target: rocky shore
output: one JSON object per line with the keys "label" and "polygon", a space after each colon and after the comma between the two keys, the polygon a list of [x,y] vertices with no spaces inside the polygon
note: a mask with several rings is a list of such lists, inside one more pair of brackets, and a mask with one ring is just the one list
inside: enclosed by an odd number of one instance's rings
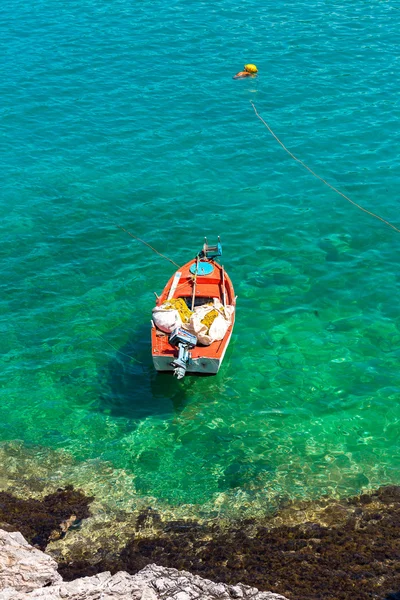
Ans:
{"label": "rocky shore", "polygon": [[286,600],[283,596],[267,592],[260,592],[256,589],[240,584],[234,586],[215,583],[184,571],[156,566],[152,564],[133,576],[121,571],[112,576],[110,572],[104,572],[91,577],[86,577],[65,583],[57,570],[58,565],[52,558],[41,551],[29,545],[19,532],[7,532],[0,529],[0,600],[162,600],[229,600],[233,599],[254,600]]}

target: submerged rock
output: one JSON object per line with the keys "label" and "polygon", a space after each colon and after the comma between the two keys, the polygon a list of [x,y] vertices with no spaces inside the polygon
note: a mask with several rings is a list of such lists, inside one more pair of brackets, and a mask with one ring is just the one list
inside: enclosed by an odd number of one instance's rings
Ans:
{"label": "submerged rock", "polygon": [[30,542],[44,551],[49,541],[58,539],[64,536],[68,529],[89,516],[89,505],[93,498],[87,497],[79,490],[74,490],[73,486],[66,486],[64,489],[60,488],[54,493],[45,496],[43,500],[18,498],[7,492],[0,492],[0,522],[6,523],[22,533]]}
{"label": "submerged rock", "polygon": [[283,596],[267,592],[260,592],[256,589],[240,584],[233,586],[216,583],[184,571],[151,565],[134,575],[121,571],[112,576],[110,572],[100,573],[91,577],[85,577],[69,582],[63,582],[61,577],[57,572],[57,565],[54,560],[42,552],[30,546],[20,533],[12,533],[0,530],[0,600],[145,600],[212,600],[221,599],[286,600]]}
{"label": "submerged rock", "polygon": [[[90,515],[87,507],[90,500],[83,492],[72,494],[72,489],[60,490],[40,501],[19,500],[8,495],[0,496],[0,527],[9,531],[19,528],[32,543],[46,544],[46,550],[58,563],[67,595],[68,581],[87,578],[106,572],[109,578],[123,571],[134,577],[151,565],[178,573],[189,572],[200,578],[220,582],[221,598],[240,597],[242,582],[256,590],[269,590],[294,600],[369,600],[373,598],[394,598],[400,589],[400,563],[399,542],[400,520],[400,486],[387,486],[352,498],[336,500],[325,498],[315,501],[292,501],[284,497],[274,515],[234,520],[213,519],[209,522],[192,518],[170,518],[149,506],[140,511],[103,513],[95,500],[90,505]],[[164,599],[187,600],[185,588],[174,593],[161,592]],[[146,595],[153,593],[159,593],[152,583]],[[8,600],[9,596],[0,594],[0,600]],[[96,594],[93,599],[109,597]],[[238,496],[238,503],[244,500]]]}
{"label": "submerged rock", "polygon": [[[368,600],[372,598],[388,598],[400,589],[399,529],[400,525],[400,487],[390,486],[357,497],[335,501],[323,499],[317,502],[283,502],[281,510],[270,519],[245,519],[235,522],[200,523],[193,520],[166,521],[153,510],[147,509],[137,517],[134,535],[121,547],[110,549],[109,539],[103,530],[103,542],[95,554],[89,554],[84,550],[90,546],[82,536],[78,552],[71,552],[72,542],[88,532],[83,531],[71,532],[65,539],[49,544],[47,550],[54,556],[55,544],[60,551],[70,535],[69,552],[56,555],[64,579],[73,579],[107,570],[114,573],[118,570],[134,574],[154,563],[166,568],[175,568],[235,587],[241,582],[260,590],[269,590],[294,600]],[[183,595],[176,600],[187,600]]]}

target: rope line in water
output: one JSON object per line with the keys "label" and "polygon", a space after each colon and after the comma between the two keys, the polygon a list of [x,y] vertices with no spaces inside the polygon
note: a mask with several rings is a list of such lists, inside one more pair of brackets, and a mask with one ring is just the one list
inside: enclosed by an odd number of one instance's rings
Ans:
{"label": "rope line in water", "polygon": [[166,256],[157,251],[156,249],[146,242],[138,237],[133,235],[133,234],[120,225],[119,226],[116,222],[115,224],[116,226],[125,232],[129,235],[134,239],[139,241],[150,248],[151,249],[156,253],[170,262],[179,268],[179,265],[172,260]]}
{"label": "rope line in water", "polygon": [[281,146],[293,159],[299,163],[315,177],[321,181],[331,189],[362,211],[377,219],[381,221],[396,231],[400,233],[400,229],[378,215],[364,208],[352,200],[347,196],[329,183],[327,181],[317,174],[301,160],[294,155],[283,143],[276,135],[265,121],[259,114],[253,102],[250,101],[256,115],[262,122],[266,127],[274,138]]}
{"label": "rope line in water", "polygon": [[144,364],[140,361],[139,361],[134,357],[127,354],[123,352],[117,348],[107,340],[100,334],[94,333],[93,331],[94,336],[101,339],[112,347],[115,351],[129,358],[135,362],[139,364]]}

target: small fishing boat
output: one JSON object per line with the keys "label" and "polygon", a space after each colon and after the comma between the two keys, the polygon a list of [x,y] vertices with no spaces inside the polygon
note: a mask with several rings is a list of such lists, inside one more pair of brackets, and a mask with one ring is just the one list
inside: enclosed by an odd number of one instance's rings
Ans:
{"label": "small fishing boat", "polygon": [[180,380],[186,373],[209,374],[216,374],[221,365],[230,340],[234,324],[236,299],[232,282],[223,267],[215,260],[222,255],[222,247],[219,237],[217,245],[209,246],[206,238],[202,249],[195,258],[186,263],[174,273],[166,285],[153,310],[151,334],[153,363],[156,370],[162,372],[172,372]]}

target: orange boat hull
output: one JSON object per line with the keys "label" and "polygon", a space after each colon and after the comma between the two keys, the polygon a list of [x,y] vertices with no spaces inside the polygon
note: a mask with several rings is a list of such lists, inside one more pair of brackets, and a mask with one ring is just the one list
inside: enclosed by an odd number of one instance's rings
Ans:
{"label": "orange boat hull", "polygon": [[[185,264],[171,277],[157,301],[156,305],[161,305],[165,300],[173,298],[185,298],[190,303],[195,285],[195,296],[198,301],[209,299],[218,298],[223,305],[229,305],[235,308],[236,300],[232,283],[222,266],[210,259],[202,259],[202,263],[210,263],[213,268],[212,273],[205,275],[198,274],[195,279],[189,269],[196,263],[195,259]],[[185,372],[196,374],[216,374],[221,365],[232,334],[235,318],[235,311],[233,311],[231,322],[223,339],[212,343],[208,346],[198,345],[191,350],[191,359]],[[169,335],[158,330],[152,322],[151,334],[153,363],[156,371],[167,372],[173,372],[175,367],[170,364],[178,355],[178,349],[169,343]]]}

